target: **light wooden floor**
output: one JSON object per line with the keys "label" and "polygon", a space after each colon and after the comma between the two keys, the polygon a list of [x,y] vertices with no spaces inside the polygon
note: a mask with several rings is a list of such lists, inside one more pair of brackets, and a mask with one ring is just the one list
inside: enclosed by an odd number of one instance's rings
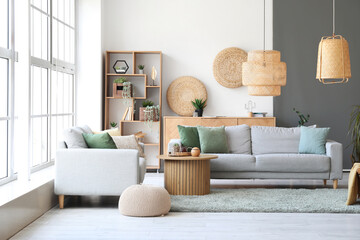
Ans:
{"label": "light wooden floor", "polygon": [[[71,198],[62,211],[55,207],[16,235],[12,239],[37,239],[41,240],[62,239],[223,239],[262,239],[299,239],[304,240],[315,239],[360,239],[360,214],[308,214],[274,213],[171,213],[164,217],[150,218],[135,218],[122,216],[117,209],[117,198],[94,197],[90,198],[84,197],[80,198]],[[212,187],[226,187],[230,188],[243,187],[305,187],[310,188],[323,187],[322,181],[300,180],[212,180]],[[163,174],[146,174],[145,184],[163,185]],[[339,187],[344,188],[349,174],[345,174],[343,180],[339,182]],[[327,187],[331,188],[333,183],[329,182]]]}

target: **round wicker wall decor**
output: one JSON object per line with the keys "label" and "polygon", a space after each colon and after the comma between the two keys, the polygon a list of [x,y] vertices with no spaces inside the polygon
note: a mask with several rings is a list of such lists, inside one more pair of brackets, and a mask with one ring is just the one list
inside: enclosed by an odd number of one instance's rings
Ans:
{"label": "round wicker wall decor", "polygon": [[230,47],[232,48],[227,48],[218,53],[214,60],[213,67],[213,73],[215,78],[218,83],[225,87],[230,88],[236,88],[242,86],[242,63],[247,61],[247,53],[243,50],[239,48],[235,47]]}
{"label": "round wicker wall decor", "polygon": [[201,99],[207,99],[207,92],[205,87],[203,83],[199,80],[193,77],[189,76],[184,76],[178,78],[171,83],[167,90],[167,101],[169,106],[173,111],[179,115],[184,116],[192,116],[193,112],[194,112],[194,108],[191,102],[196,98]]}

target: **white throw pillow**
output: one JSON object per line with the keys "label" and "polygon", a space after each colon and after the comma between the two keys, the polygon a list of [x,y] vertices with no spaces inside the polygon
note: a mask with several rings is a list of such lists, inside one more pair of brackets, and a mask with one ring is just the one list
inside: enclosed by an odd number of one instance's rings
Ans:
{"label": "white throw pillow", "polygon": [[134,135],[130,135],[128,136],[112,136],[113,141],[114,141],[117,148],[120,149],[135,149],[139,151],[139,156],[145,158],[145,156],[142,148],[139,144],[135,136]]}
{"label": "white throw pillow", "polygon": [[228,141],[229,153],[238,154],[251,154],[251,135],[250,128],[248,125],[242,124],[244,125],[230,126],[226,126],[225,129]]}
{"label": "white throw pillow", "polygon": [[88,148],[88,147],[82,135],[84,133],[92,133],[91,129],[87,126],[85,125],[81,127],[74,127],[66,129],[63,132],[63,137],[66,144],[67,148]]}

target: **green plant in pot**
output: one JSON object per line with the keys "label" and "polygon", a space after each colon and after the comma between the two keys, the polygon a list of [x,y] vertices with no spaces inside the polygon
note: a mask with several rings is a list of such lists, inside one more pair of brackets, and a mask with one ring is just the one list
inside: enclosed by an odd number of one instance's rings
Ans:
{"label": "green plant in pot", "polygon": [[305,116],[299,111],[294,108],[293,109],[293,110],[298,116],[299,117],[298,126],[303,126],[309,121],[310,117],[310,115],[308,114]]}
{"label": "green plant in pot", "polygon": [[112,128],[116,128],[117,127],[117,123],[115,122],[110,122],[111,129]]}
{"label": "green plant in pot", "polygon": [[139,73],[140,74],[144,74],[144,71],[145,65],[138,65]]}
{"label": "green plant in pot", "polygon": [[127,81],[125,77],[122,77],[115,79],[113,83],[113,97],[123,98],[121,97],[123,97],[123,93],[124,83],[128,82]]}
{"label": "green plant in pot", "polygon": [[357,106],[354,106],[352,111],[350,115],[349,129],[348,133],[349,137],[350,135],[351,141],[348,147],[351,146],[353,147],[351,156],[351,160],[353,164],[356,162],[360,162],[360,105],[355,105]]}
{"label": "green plant in pot", "polygon": [[203,100],[204,99],[196,99],[193,101],[191,101],[193,106],[195,107],[195,112],[196,112],[198,117],[202,117],[204,108],[208,105],[206,105],[207,99]]}

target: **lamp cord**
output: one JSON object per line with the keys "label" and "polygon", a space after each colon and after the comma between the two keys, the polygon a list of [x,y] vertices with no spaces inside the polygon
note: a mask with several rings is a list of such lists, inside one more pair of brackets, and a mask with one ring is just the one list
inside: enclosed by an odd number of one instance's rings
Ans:
{"label": "lamp cord", "polygon": [[335,35],[335,0],[333,0],[333,38]]}
{"label": "lamp cord", "polygon": [[265,28],[266,28],[265,23],[266,25],[265,16],[265,0],[263,0],[264,10],[264,17],[263,21],[264,19],[263,23],[264,27],[263,38],[263,49],[265,53],[265,33],[266,35],[265,31],[266,33]]}

